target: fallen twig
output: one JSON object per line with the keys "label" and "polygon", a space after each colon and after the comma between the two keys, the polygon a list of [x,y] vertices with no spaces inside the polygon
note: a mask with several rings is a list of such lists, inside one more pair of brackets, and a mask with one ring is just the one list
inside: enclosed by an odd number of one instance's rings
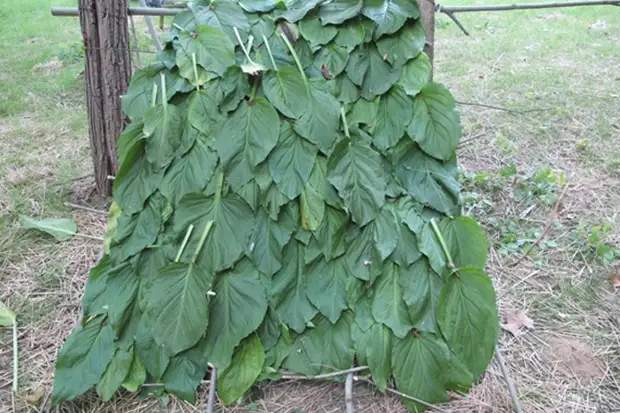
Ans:
{"label": "fallen twig", "polygon": [[321,380],[333,378],[342,376],[347,375],[350,373],[355,373],[365,371],[370,368],[366,366],[359,366],[347,370],[339,371],[334,372],[315,376],[310,376],[300,375],[292,373],[286,372],[282,373],[281,379],[288,380]]}
{"label": "fallen twig", "polygon": [[497,344],[495,347],[495,357],[499,365],[503,375],[508,387],[514,405],[515,413],[523,413],[520,401],[514,384],[509,375],[508,370],[505,364],[505,361]]}
{"label": "fallen twig", "polygon": [[71,208],[84,210],[86,211],[104,215],[107,215],[107,212],[99,210],[85,206],[80,205],[67,202],[65,202],[64,205]]}
{"label": "fallen twig", "polygon": [[[398,396],[405,399],[421,404],[438,412],[443,413],[448,413],[450,412],[441,408],[436,405],[433,405],[425,401],[406,394],[389,387],[387,387],[386,390],[387,392]],[[365,377],[354,376],[354,381],[360,381],[365,382],[374,386],[376,386],[374,382],[370,379]]]}
{"label": "fallen twig", "polygon": [[545,111],[551,110],[552,109],[544,108],[521,109],[512,109],[501,106],[497,106],[493,105],[480,103],[476,102],[468,102],[456,101],[457,104],[461,105],[470,106],[474,106],[503,111],[510,113],[522,115],[528,113],[532,112]]}
{"label": "fallen twig", "polygon": [[526,258],[527,258],[532,251],[544,238],[549,231],[557,215],[560,206],[569,186],[570,185],[566,184],[562,192],[558,198],[556,202],[553,210],[551,214],[549,215],[546,226],[543,231],[541,235],[536,240],[524,253],[521,257],[514,262],[508,265],[511,267],[515,267],[520,263]]}
{"label": "fallen twig", "polygon": [[353,373],[349,373],[347,376],[345,384],[345,398],[346,412],[349,413],[355,413],[355,410],[353,404]]}

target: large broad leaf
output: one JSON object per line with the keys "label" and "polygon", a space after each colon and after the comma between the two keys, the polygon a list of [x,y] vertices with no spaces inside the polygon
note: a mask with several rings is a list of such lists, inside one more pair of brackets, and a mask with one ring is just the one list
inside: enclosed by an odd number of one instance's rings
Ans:
{"label": "large broad leaf", "polygon": [[453,274],[443,288],[439,301],[437,319],[442,334],[452,350],[467,366],[476,379],[484,372],[493,356],[495,346],[499,336],[499,321],[492,281],[483,270],[475,268],[464,268]]}
{"label": "large broad leaf", "polygon": [[256,380],[261,372],[265,358],[265,354],[263,346],[259,338],[256,334],[252,334],[241,343],[234,354],[231,365],[218,378],[219,396],[225,404],[230,404],[243,396]]}
{"label": "large broad leaf", "polygon": [[173,160],[176,150],[180,147],[182,143],[184,116],[182,111],[178,106],[168,104],[154,106],[145,114],[144,121],[144,133],[147,139],[145,148],[148,161],[157,169],[165,168]]}
{"label": "large broad leaf", "polygon": [[361,11],[364,4],[364,0],[333,0],[321,6],[319,14],[322,24],[340,24],[347,20],[356,16]]}
{"label": "large broad leaf", "polygon": [[236,195],[228,194],[222,197],[214,196],[208,197],[202,194],[190,194],[183,198],[176,210],[173,219],[175,232],[180,235],[185,234],[189,226],[193,224],[195,228],[183,255],[183,261],[189,262],[197,246],[202,232],[209,221],[213,221],[213,228],[208,235],[197,262],[203,268],[210,273],[230,268],[241,255],[247,245],[254,226],[254,215],[246,202]]}
{"label": "large broad leaf", "polygon": [[269,100],[281,113],[287,117],[295,119],[301,116],[307,108],[307,104],[306,100],[307,92],[304,80],[298,69],[292,66],[284,66],[276,71],[269,71],[264,74],[262,84],[265,95]]}
{"label": "large broad leaf", "polygon": [[178,354],[171,359],[161,379],[167,391],[176,396],[191,403],[195,403],[196,399],[196,389],[205,376],[208,367],[208,363],[205,351],[205,345],[206,341],[204,338],[199,341],[197,345],[188,350]]}
{"label": "large broad leaf", "polygon": [[104,294],[106,290],[106,285],[107,275],[111,268],[111,262],[110,257],[106,254],[99,263],[90,269],[87,281],[82,298],[82,303],[83,315],[88,316],[102,314],[106,314],[106,306]]}
{"label": "large broad leaf", "polygon": [[[210,147],[216,135],[225,120],[224,116],[219,112],[217,103],[212,95],[202,89],[201,91],[192,93],[189,102],[187,120],[194,128],[202,133],[208,140]],[[189,128],[186,124],[185,129]]]}
{"label": "large broad leaf", "polygon": [[273,276],[271,288],[270,301],[282,321],[292,329],[299,333],[303,332],[306,328],[307,323],[318,313],[317,309],[313,307],[308,297],[307,275],[304,271],[305,267],[303,245],[293,239],[284,249],[283,256],[283,268]]}
{"label": "large broad leaf", "polygon": [[457,268],[468,267],[483,268],[487,261],[488,245],[484,230],[472,218],[463,216],[452,219],[448,218],[443,219],[438,226],[444,240],[451,256],[454,264]]}
{"label": "large broad leaf", "polygon": [[346,73],[342,73],[333,80],[332,80],[335,84],[334,96],[337,98],[339,102],[346,104],[352,103],[358,100],[360,94],[358,89]]}
{"label": "large broad leaf", "polygon": [[145,143],[143,140],[137,142],[129,151],[115,178],[113,189],[114,199],[120,207],[123,212],[130,215],[141,211],[144,207],[145,201],[156,191],[163,179],[165,170],[163,169],[156,169],[147,159],[145,151]]}
{"label": "large broad leaf", "polygon": [[429,267],[427,259],[420,259],[409,267],[401,269],[399,281],[412,323],[415,328],[422,331],[437,333],[436,317],[438,302],[439,298],[444,282],[438,274]]}
{"label": "large broad leaf", "polygon": [[202,191],[207,185],[211,179],[215,170],[218,159],[217,154],[210,149],[205,141],[204,136],[199,136],[191,150],[181,158],[175,159],[170,167],[167,171],[159,188],[162,194],[171,201],[174,205],[178,205],[181,199],[187,194]]}
{"label": "large broad leaf", "polygon": [[289,123],[285,122],[281,127],[279,141],[277,146],[269,157],[269,169],[274,181],[282,193],[290,199],[293,199],[300,195],[307,183],[315,163],[317,151],[314,145],[311,144],[302,138],[294,131]]}
{"label": "large broad leaf", "polygon": [[115,335],[111,326],[104,322],[105,317],[98,317],[91,320],[84,325],[76,328],[69,337],[59,351],[54,378],[54,389],[52,395],[52,406],[57,406],[62,402],[74,399],[99,382],[114,354],[115,350],[114,341]]}
{"label": "large broad leaf", "polygon": [[345,257],[350,273],[355,277],[361,280],[368,281],[373,281],[382,272],[382,260],[380,255],[375,246],[375,242],[373,238],[374,233],[372,225],[366,225],[359,234],[349,241]]}
{"label": "large broad leaf", "polygon": [[13,327],[16,323],[16,313],[11,310],[5,305],[0,300],[0,327]]}
{"label": "large broad leaf", "polygon": [[396,145],[405,134],[405,130],[411,119],[412,115],[412,104],[409,97],[401,86],[397,84],[391,88],[389,92],[380,98],[374,127],[371,131],[373,138],[373,143],[379,150],[386,150]]}
{"label": "large broad leaf", "polygon": [[294,372],[311,376],[321,373],[327,373],[352,368],[355,352],[351,335],[352,313],[344,312],[336,324],[331,323],[326,318],[319,316],[313,320],[315,327],[307,330],[295,339],[290,354],[283,364],[285,368]]}
{"label": "large broad leaf", "polygon": [[312,265],[309,270],[307,295],[314,306],[332,323],[336,323],[340,317],[341,313],[348,307],[346,297],[347,280],[349,276],[346,263],[343,257],[328,262],[323,259]]}
{"label": "large broad leaf", "polygon": [[278,342],[280,338],[282,333],[281,326],[283,325],[274,309],[270,306],[262,323],[257,332],[257,333],[264,348],[266,352],[267,351],[273,348]]}
{"label": "large broad leaf", "polygon": [[373,220],[379,209],[385,202],[385,193],[387,180],[380,155],[376,152],[366,143],[356,137],[354,141],[345,139],[337,144],[328,161],[328,180],[338,191],[340,195],[344,200],[347,207],[351,212],[353,219],[358,225],[362,226]]}
{"label": "large broad leaf", "polygon": [[314,61],[314,65],[317,69],[321,70],[324,76],[331,78],[338,75],[343,72],[347,64],[349,57],[349,51],[344,47],[338,45],[333,42],[321,48],[317,54]]}
{"label": "large broad leaf", "polygon": [[383,58],[374,45],[364,46],[366,45],[357,48],[352,54],[349,60],[346,70],[352,82],[361,87],[361,96],[368,100],[373,100],[376,96],[381,95],[388,91],[392,86],[400,77],[401,69],[394,70]]}
{"label": "large broad leaf", "polygon": [[455,107],[455,102],[450,92],[440,84],[431,83],[422,87],[420,94],[414,100],[414,116],[407,129],[409,136],[416,141],[422,150],[437,159],[446,161],[451,159],[454,155],[461,133],[460,119]]}
{"label": "large broad leaf", "polygon": [[408,23],[396,33],[392,35],[383,37],[376,42],[377,48],[380,54],[395,68],[401,67],[409,60],[416,57],[423,51],[425,43],[425,30],[421,18],[414,22]]}
{"label": "large broad leaf", "polygon": [[416,58],[411,60],[404,65],[399,83],[410,96],[415,96],[421,91],[423,86],[428,83],[431,76],[432,66],[429,57],[424,53],[420,53]]}
{"label": "large broad leaf", "polygon": [[194,12],[196,21],[200,24],[206,24],[212,27],[220,30],[224,32],[235,45],[237,41],[234,31],[237,28],[244,42],[250,29],[249,21],[242,9],[237,3],[226,0],[216,0],[210,1],[200,0],[189,3]]}
{"label": "large broad leaf", "polygon": [[351,20],[344,24],[339,27],[338,33],[334,41],[338,45],[343,47],[350,51],[358,45],[364,42],[365,34],[365,29],[363,23],[358,19],[354,19],[356,20]]}
{"label": "large broad leaf", "polygon": [[320,244],[324,257],[328,261],[340,256],[346,252],[346,246],[344,240],[348,222],[349,224],[348,216],[343,212],[337,209],[328,206],[325,211],[324,218],[319,227],[315,233],[316,239],[320,240]]}
{"label": "large broad leaf", "polygon": [[[433,334],[428,333],[412,332],[402,339],[393,339],[392,362],[392,371],[398,390],[404,393],[431,404],[444,402],[448,401],[448,395],[445,390],[442,378],[450,356],[450,351],[444,342]],[[403,401],[412,411],[420,412],[427,407],[419,403],[402,399]]]}
{"label": "large broad leaf", "polygon": [[366,354],[367,362],[369,367],[375,384],[380,391],[385,391],[388,386],[388,381],[391,375],[392,339],[392,332],[383,323],[375,323],[368,331],[368,338],[366,342]]}
{"label": "large broad leaf", "polygon": [[241,341],[251,333],[257,330],[265,316],[268,307],[266,294],[258,272],[248,259],[244,259],[235,265],[234,269],[219,276],[215,286],[213,290],[216,294],[210,305],[209,312],[209,326],[206,338],[206,347],[209,361],[219,369],[224,370],[230,365],[234,349]]}
{"label": "large broad leaf", "polygon": [[287,3],[287,10],[282,15],[283,18],[290,22],[296,22],[304,18],[308,12],[314,8],[321,3],[325,2],[325,0],[293,0]]}
{"label": "large broad leaf", "polygon": [[294,228],[285,222],[273,221],[265,210],[261,208],[257,213],[255,227],[250,240],[248,255],[256,267],[264,274],[270,277],[278,271],[282,266],[282,250],[289,241],[293,232]]}
{"label": "large broad leaf", "polygon": [[194,74],[193,57],[195,54],[196,63],[206,70],[222,76],[229,67],[235,64],[234,45],[225,33],[221,30],[205,25],[201,25],[195,27],[191,32],[187,31],[179,33],[179,45],[183,52],[177,51],[177,62],[181,75],[187,79],[194,80]]}
{"label": "large broad leaf", "polygon": [[149,323],[149,317],[143,317],[139,324],[135,339],[135,351],[146,370],[155,380],[159,380],[163,376],[170,361],[170,358],[166,350],[155,342],[152,332],[153,328]]}
{"label": "large broad leaf", "polygon": [[309,42],[310,48],[314,51],[320,46],[329,43],[338,33],[337,27],[332,25],[324,26],[319,19],[317,14],[303,20],[299,24],[299,31],[302,37]]}
{"label": "large broad leaf", "polygon": [[137,297],[140,280],[135,267],[129,264],[124,264],[120,266],[112,269],[107,273],[105,294],[102,294],[99,300],[107,311],[109,322],[117,334],[120,334],[123,328],[127,328],[126,324],[131,315]]}
{"label": "large broad leaf", "polygon": [[377,217],[372,223],[373,231],[373,241],[378,252],[382,262],[394,252],[400,240],[400,227],[398,218],[393,204],[387,203],[381,210]]}
{"label": "large broad leaf", "polygon": [[364,99],[358,99],[353,105],[350,112],[347,116],[347,121],[351,127],[353,129],[361,124],[366,125],[373,129],[377,121],[377,117],[379,106],[379,96],[372,101],[368,101]]}
{"label": "large broad leaf", "polygon": [[399,30],[405,23],[409,19],[419,18],[420,14],[416,2],[409,0],[366,0],[362,12],[365,16],[377,23],[378,26],[374,34],[374,38],[377,39],[385,34],[392,34]]}
{"label": "large broad leaf", "polygon": [[211,287],[213,276],[204,270],[192,264],[173,263],[161,269],[150,287],[146,315],[150,320],[151,325],[157,326],[152,332],[156,343],[160,345],[172,356],[195,345],[204,333],[208,322],[208,307],[209,303],[206,293]]}
{"label": "large broad leaf", "polygon": [[96,387],[96,390],[99,397],[105,401],[111,400],[115,393],[121,386],[131,367],[133,358],[133,351],[128,351],[120,349],[117,349],[113,357]]}
{"label": "large broad leaf", "polygon": [[330,94],[315,83],[309,83],[307,87],[306,100],[306,107],[304,112],[294,124],[294,130],[300,135],[316,145],[324,153],[328,153],[336,138],[339,125],[339,120],[340,106],[337,100]]}
{"label": "large broad leaf", "polygon": [[402,289],[400,283],[400,268],[392,263],[387,263],[384,267],[383,273],[378,277],[372,304],[372,313],[375,320],[389,326],[396,337],[404,338],[410,331],[413,327],[403,296]]}
{"label": "large broad leaf", "polygon": [[141,385],[145,383],[146,379],[146,371],[144,367],[137,354],[133,351],[133,356],[129,370],[126,376],[123,380],[122,385],[125,389],[131,392],[136,392]]}
{"label": "large broad leaf", "polygon": [[51,218],[40,220],[38,221],[24,215],[20,215],[20,222],[23,228],[28,229],[35,229],[51,235],[58,241],[70,241],[77,232],[77,224],[72,219],[58,218]]}
{"label": "large broad leaf", "polygon": [[457,173],[456,166],[450,162],[444,164],[429,156],[417,148],[411,147],[395,167],[395,171],[398,182],[407,190],[410,195],[418,201],[440,212],[451,215],[454,209],[458,204],[460,188],[456,179]]}
{"label": "large broad leaf", "polygon": [[243,102],[224,125],[218,134],[215,144],[217,151],[220,156],[226,170],[227,179],[231,186],[238,189],[250,180],[253,176],[252,169],[265,160],[277,143],[280,125],[278,114],[272,105],[264,99],[258,97],[251,102]]}
{"label": "large broad leaf", "polygon": [[282,3],[282,0],[240,0],[239,5],[247,12],[251,13],[262,12],[262,13],[271,11]]}
{"label": "large broad leaf", "polygon": [[447,267],[447,258],[443,250],[431,223],[430,222],[425,225],[420,237],[420,242],[419,247],[421,252],[427,257],[430,266],[437,274],[443,274]]}
{"label": "large broad leaf", "polygon": [[404,223],[398,223],[397,228],[398,234],[396,247],[394,251],[390,256],[390,260],[402,267],[407,267],[411,264],[419,259],[422,255],[422,254],[418,246],[418,239],[415,233]]}

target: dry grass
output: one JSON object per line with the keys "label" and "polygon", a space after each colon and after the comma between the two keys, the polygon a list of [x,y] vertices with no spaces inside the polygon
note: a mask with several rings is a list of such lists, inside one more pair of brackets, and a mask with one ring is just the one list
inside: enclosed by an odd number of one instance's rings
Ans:
{"label": "dry grass", "polygon": [[[604,264],[593,252],[586,236],[593,226],[605,223],[611,227],[604,244],[620,250],[620,100],[618,78],[620,71],[620,12],[603,8],[545,12],[486,13],[461,17],[475,38],[467,38],[441,16],[438,24],[437,79],[449,86],[460,101],[479,102],[533,111],[518,113],[460,104],[465,134],[459,153],[462,168],[475,178],[488,174],[488,179],[466,183],[466,189],[477,194],[466,206],[487,229],[492,243],[488,271],[495,281],[501,317],[521,310],[534,320],[535,327],[516,336],[502,332],[500,345],[526,412],[620,412],[620,301],[606,277],[618,271],[617,262]],[[0,94],[0,299],[18,312],[20,323],[20,392],[14,400],[11,396],[11,340],[9,331],[0,331],[0,412],[29,412],[48,411],[56,351],[75,323],[88,270],[97,259],[100,244],[78,237],[64,244],[18,229],[17,213],[39,216],[73,216],[83,233],[101,235],[106,216],[65,207],[66,201],[105,209],[105,201],[93,199],[91,179],[71,181],[90,170],[80,80],[75,78],[81,64],[50,56],[52,41],[33,33],[20,53],[33,55],[26,67],[16,62],[0,80],[14,76],[20,85],[34,83],[31,91],[14,88]],[[330,383],[283,382],[266,385],[253,394],[252,403],[221,409],[226,413],[251,411],[289,413],[298,408],[313,413],[344,412],[343,385]],[[530,257],[511,267],[546,225],[554,205],[535,195],[528,203],[515,198],[519,181],[500,178],[496,172],[513,163],[521,174],[548,168],[565,174],[569,187],[550,229]],[[452,402],[432,410],[448,412],[512,412],[511,402],[500,368],[493,362],[479,384],[466,396],[454,395]],[[167,406],[126,394],[102,405],[92,393],[60,408],[58,412],[203,412],[207,386],[202,386],[195,406],[172,399]],[[357,413],[406,412],[396,397],[380,395],[360,382],[354,387]],[[74,21],[55,36],[59,39],[78,35]],[[509,249],[507,233],[525,246]],[[3,64],[10,60],[0,55]]]}

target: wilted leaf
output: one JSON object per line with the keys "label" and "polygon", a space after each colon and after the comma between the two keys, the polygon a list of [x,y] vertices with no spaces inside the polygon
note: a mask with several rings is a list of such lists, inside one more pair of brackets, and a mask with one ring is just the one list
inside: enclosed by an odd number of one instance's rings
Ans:
{"label": "wilted leaf", "polygon": [[252,334],[242,342],[237,349],[232,361],[231,366],[221,374],[218,378],[219,389],[218,394],[225,404],[230,404],[242,396],[251,386],[259,375],[262,369],[265,357],[264,349],[259,338],[256,334]]}
{"label": "wilted leaf", "polygon": [[525,312],[519,311],[517,312],[512,312],[507,314],[506,319],[506,323],[501,325],[501,328],[511,333],[515,338],[522,334],[523,328],[528,329],[534,329],[534,322]]}
{"label": "wilted leaf", "polygon": [[40,220],[38,221],[24,215],[20,215],[20,222],[25,229],[35,229],[51,235],[59,241],[70,241],[77,232],[77,225],[72,219],[61,219],[51,218]]}

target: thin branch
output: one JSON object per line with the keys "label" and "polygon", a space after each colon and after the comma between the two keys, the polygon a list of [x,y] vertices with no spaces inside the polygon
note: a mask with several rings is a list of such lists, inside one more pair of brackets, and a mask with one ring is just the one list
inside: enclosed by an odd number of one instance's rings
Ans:
{"label": "thin branch", "polygon": [[206,413],[212,413],[214,404],[217,384],[217,370],[215,366],[211,366],[211,375],[210,379],[211,384],[209,390],[206,409]]}
{"label": "thin branch", "polygon": [[501,11],[524,10],[536,9],[557,8],[569,7],[588,6],[596,6],[609,5],[616,6],[620,5],[620,0],[596,0],[594,1],[585,1],[563,2],[524,4],[489,5],[477,6],[445,6],[437,5],[436,11],[444,13],[476,12],[489,11]]}
{"label": "thin branch", "polygon": [[474,102],[470,102],[456,101],[456,103],[460,105],[481,107],[503,111],[515,114],[524,114],[532,112],[543,111],[547,111],[552,109],[546,108],[537,108],[521,110],[517,109],[512,109],[504,107]]}
{"label": "thin branch", "polygon": [[107,215],[107,212],[99,210],[85,206],[80,205],[67,202],[65,202],[64,205],[75,209],[80,209],[86,211],[103,215]]}
{"label": "thin branch", "polygon": [[454,14],[454,12],[444,11],[444,12],[462,31],[466,36],[470,36],[470,34],[466,29],[462,23],[460,21]]}
{"label": "thin branch", "polygon": [[366,371],[370,368],[366,366],[359,366],[347,370],[339,371],[334,372],[315,376],[310,376],[298,375],[293,373],[285,372],[283,373],[281,378],[285,380],[322,380],[329,379],[346,375],[350,373],[356,373]]}
{"label": "thin branch", "polygon": [[[157,50],[157,51],[161,51],[162,47],[161,42],[156,31],[152,21],[150,17],[146,15],[145,19],[147,26]],[[146,8],[146,4],[145,0],[140,0],[140,3],[141,7]]]}
{"label": "thin branch", "polygon": [[557,216],[560,206],[569,186],[570,185],[566,184],[562,192],[558,198],[555,204],[554,208],[552,212],[548,217],[547,224],[542,233],[530,247],[525,251],[521,257],[514,262],[508,265],[513,268],[523,261],[544,238],[549,231],[554,221]]}
{"label": "thin branch", "polygon": [[346,413],[355,413],[355,411],[353,403],[353,373],[349,373],[347,376],[345,384],[345,397]]}
{"label": "thin branch", "polygon": [[136,65],[137,69],[142,67],[142,62],[140,52],[138,48],[139,47],[139,43],[136,29],[134,20],[133,15],[130,15],[130,23],[135,46],[136,46],[135,52],[136,54]]}
{"label": "thin branch", "polygon": [[[398,396],[405,399],[416,402],[434,410],[441,413],[448,413],[450,412],[441,408],[436,405],[433,405],[425,401],[406,394],[392,388],[388,387],[386,389],[387,392]],[[362,381],[372,385],[376,386],[374,382],[370,378],[355,376],[354,379],[356,381]]]}
{"label": "thin branch", "polygon": [[520,401],[514,383],[511,379],[509,375],[508,370],[505,364],[505,361],[497,344],[495,347],[495,357],[499,365],[503,375],[508,387],[515,409],[515,413],[523,413]]}

